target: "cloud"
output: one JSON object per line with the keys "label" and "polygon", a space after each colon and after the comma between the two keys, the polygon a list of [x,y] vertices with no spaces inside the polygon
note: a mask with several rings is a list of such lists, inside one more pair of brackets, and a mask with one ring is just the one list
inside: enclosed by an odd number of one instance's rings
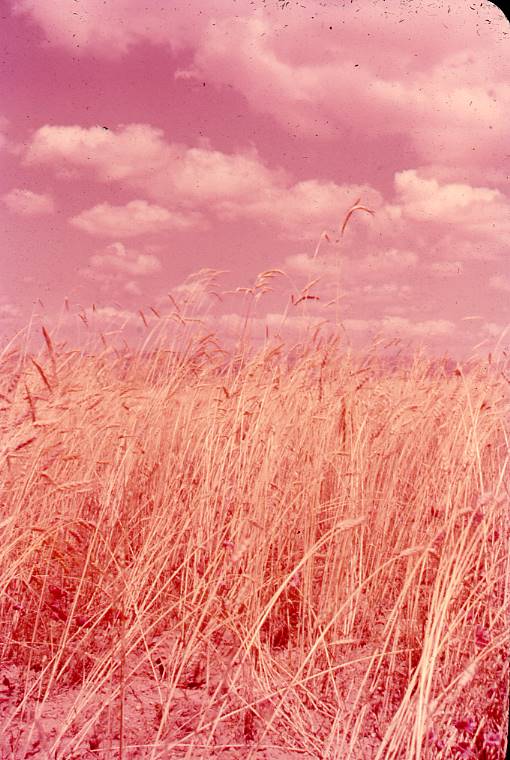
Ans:
{"label": "cloud", "polygon": [[284,267],[297,273],[312,277],[345,278],[358,281],[359,277],[376,276],[383,274],[404,272],[415,267],[418,262],[418,256],[414,251],[396,248],[384,249],[358,257],[330,253],[326,247],[326,254],[315,257],[305,253],[296,254],[286,257]]}
{"label": "cloud", "polygon": [[349,289],[348,294],[352,299],[362,299],[366,301],[398,301],[410,298],[413,290],[410,285],[393,283],[371,284],[365,284],[354,290]]}
{"label": "cloud", "polygon": [[394,316],[386,316],[381,321],[381,328],[385,331],[393,333],[400,333],[417,337],[435,336],[452,334],[455,330],[455,324],[448,320],[443,319],[429,320],[418,322],[413,322],[405,318]]}
{"label": "cloud", "polygon": [[[414,169],[396,172],[394,180],[395,190],[395,201],[387,204],[382,208],[383,227],[388,235],[392,233],[392,224],[396,233],[400,234],[404,228],[415,224],[415,235],[436,236],[448,226],[455,227],[455,236],[450,232],[455,247],[464,240],[467,247],[475,248],[482,238],[488,251],[494,243],[510,244],[510,201],[501,191],[485,187],[476,187],[466,183],[445,183],[429,176],[425,177],[422,173]],[[477,258],[476,254],[466,257]],[[490,254],[481,257],[489,258]]]}
{"label": "cloud", "polygon": [[449,263],[462,263],[462,261],[495,261],[501,256],[501,246],[496,239],[483,239],[481,238],[472,240],[459,238],[460,229],[456,234],[449,233],[445,235],[441,235],[437,241],[429,248],[433,255],[442,259],[448,259],[454,251],[455,256],[458,261],[452,262],[438,262],[438,265]]}
{"label": "cloud", "polygon": [[1,150],[9,145],[8,140],[6,134],[8,128],[9,122],[7,118],[0,114],[0,150]]}
{"label": "cloud", "polygon": [[370,332],[374,333],[382,332],[390,335],[419,338],[451,335],[455,330],[455,324],[451,321],[442,319],[421,321],[415,322],[406,318],[398,316],[391,315],[376,319],[367,320],[363,319],[347,319],[342,321],[346,329],[361,332]]}
{"label": "cloud", "polygon": [[373,254],[369,254],[359,260],[358,267],[359,271],[369,271],[373,272],[403,270],[415,267],[418,261],[418,256],[414,251],[391,248],[393,249],[383,250],[378,253]]}
{"label": "cloud", "polygon": [[[172,299],[184,305],[205,306],[216,305],[221,298],[218,292],[221,288],[219,278],[226,272],[223,270],[216,270],[208,268],[202,268],[189,274],[184,281],[173,287],[172,292]],[[165,302],[169,294],[164,297]]]}
{"label": "cloud", "polygon": [[[362,196],[364,201],[374,208],[382,207],[382,196],[368,185],[343,185],[311,179],[293,183],[287,173],[280,168],[268,169],[253,148],[228,154],[215,150],[205,141],[198,147],[190,147],[166,141],[162,130],[144,124],[130,124],[106,131],[100,127],[83,128],[78,126],[44,126],[36,131],[25,154],[26,165],[50,165],[57,172],[74,167],[93,174],[99,182],[122,182],[123,186],[143,191],[150,198],[163,203],[195,208],[200,204],[223,220],[250,219],[280,227],[288,237],[299,239],[305,234],[314,237],[326,226],[338,228],[342,216],[357,197]],[[355,226],[368,223],[361,215],[350,223]]]}
{"label": "cloud", "polygon": [[[395,198],[385,204],[380,193],[368,185],[345,185],[314,179],[293,182],[286,171],[266,166],[253,148],[228,154],[213,149],[205,139],[197,148],[168,142],[161,130],[146,124],[130,124],[107,130],[97,127],[45,125],[36,131],[26,151],[24,160],[27,165],[49,165],[58,173],[75,169],[89,173],[102,183],[122,182],[123,186],[140,191],[156,202],[176,207],[175,211],[135,208],[143,201],[132,201],[123,212],[104,204],[81,214],[73,222],[87,231],[116,237],[141,233],[133,230],[154,226],[185,228],[198,221],[198,217],[190,215],[189,209],[202,206],[221,220],[247,219],[279,227],[288,238],[315,237],[323,228],[338,231],[343,215],[357,197],[377,214],[375,218],[361,213],[351,218],[347,232],[350,241],[356,240],[357,231],[365,229],[374,236],[382,234],[398,239],[409,223],[458,225],[458,237],[475,236],[510,242],[510,203],[500,191],[486,187],[475,187],[466,183],[442,182],[423,171],[409,169],[395,173]],[[134,224],[134,216],[139,217],[139,223]]]}
{"label": "cloud", "polygon": [[452,277],[457,276],[463,273],[463,265],[461,261],[439,261],[437,262],[433,262],[430,266],[430,271],[435,275],[441,277]]}
{"label": "cloud", "polygon": [[492,322],[484,322],[480,327],[480,332],[490,337],[499,339],[503,338],[510,328],[510,325],[504,325]]}
{"label": "cloud", "polygon": [[58,4],[51,0],[13,0],[13,6],[15,13],[28,15],[44,30],[45,36],[50,43],[67,48],[76,56],[92,54],[111,59],[117,59],[127,54],[135,45],[145,42],[167,46],[177,51],[194,43],[205,27],[211,23],[211,19],[235,15],[237,9],[227,0],[207,0],[207,4],[177,4],[173,6],[161,3],[141,5],[137,0],[87,0],[86,7]]}
{"label": "cloud", "polygon": [[[361,197],[369,207],[377,208],[382,205],[382,195],[368,185],[343,185],[311,179],[284,186],[271,183],[261,192],[247,202],[233,201],[225,201],[216,205],[219,216],[227,219],[238,218],[249,218],[285,228],[287,237],[301,239],[306,232],[308,237],[315,237],[325,228],[338,230],[344,213],[352,204],[357,197]],[[360,215],[353,223],[364,225],[368,220]]]}
{"label": "cloud", "polygon": [[[359,333],[372,335],[381,333],[393,337],[416,338],[438,338],[450,335],[455,331],[455,323],[443,319],[419,321],[415,322],[406,318],[392,315],[376,319],[343,319],[341,323],[347,332]],[[332,323],[317,315],[289,315],[282,313],[268,313],[265,317],[252,318],[248,322],[248,329],[251,334],[261,334],[266,327],[282,332],[312,330],[321,325],[327,326]],[[239,314],[232,313],[221,315],[217,320],[219,327],[231,335],[240,333],[245,328],[245,318]]]}
{"label": "cloud", "polygon": [[314,257],[306,253],[300,253],[287,256],[284,261],[284,269],[292,271],[310,277],[315,277],[327,275],[338,275],[340,263],[340,259],[334,260],[329,256],[326,261],[324,258]]}
{"label": "cloud", "polygon": [[137,282],[132,280],[125,283],[124,288],[125,292],[129,294],[134,296],[138,296],[142,295],[142,291],[140,287]]}
{"label": "cloud", "polygon": [[165,143],[162,130],[143,124],[131,124],[120,128],[117,132],[97,126],[86,128],[76,125],[65,126],[53,125],[45,125],[36,131],[25,153],[24,163],[28,166],[37,165],[52,165],[57,169],[68,169],[72,167],[89,168],[94,172],[99,180],[108,182],[114,180],[139,180],[159,167],[161,160],[168,160],[169,146]]}
{"label": "cloud", "polygon": [[9,320],[14,319],[21,316],[21,310],[16,304],[10,303],[0,297],[0,320]]}
{"label": "cloud", "polygon": [[502,275],[494,275],[489,280],[489,285],[493,288],[501,291],[510,293],[510,277]]}
{"label": "cloud", "polygon": [[173,288],[173,292],[180,301],[182,296],[182,303],[187,304],[206,303],[213,302],[208,287],[208,283],[196,280],[190,280],[179,284]]}
{"label": "cloud", "polygon": [[94,320],[104,322],[111,322],[118,323],[122,322],[126,323],[137,316],[134,312],[111,306],[104,306],[102,307],[96,307],[90,315],[89,313],[89,319],[91,316]]}
{"label": "cloud", "polygon": [[247,324],[245,317],[237,313],[231,313],[220,315],[217,319],[217,323],[221,329],[225,331],[229,336],[238,335],[243,332],[246,325],[247,333],[261,336],[267,327],[273,332],[278,331],[284,333],[303,331],[316,328],[318,325],[327,323],[323,317],[319,317],[315,315],[291,315],[281,312],[270,312],[262,317],[253,317],[249,319]]}
{"label": "cloud", "polygon": [[202,147],[191,147],[166,141],[162,130],[146,124],[130,124],[109,130],[98,127],[85,128],[78,126],[43,126],[36,131],[25,155],[26,165],[49,165],[57,169],[74,166],[93,173],[102,182],[121,181],[131,187],[144,190],[151,198],[162,201],[176,201],[184,198],[190,201],[209,202],[226,198],[244,198],[252,196],[274,182],[286,178],[283,171],[271,171],[264,166],[254,149],[230,154],[211,149],[206,140]]}
{"label": "cloud", "polygon": [[248,199],[257,195],[286,175],[281,171],[271,171],[263,165],[254,149],[244,153],[227,154],[207,148],[189,148],[184,151],[178,166],[174,166],[174,176],[172,181],[176,192],[187,198],[203,201],[220,201],[224,198]]}
{"label": "cloud", "polygon": [[[370,65],[379,73],[384,69],[394,76],[404,72],[415,73],[439,57],[458,55],[458,51],[469,51],[469,44],[478,37],[488,46],[494,36],[484,23],[489,16],[495,28],[502,15],[489,6],[480,12],[459,8],[453,18],[441,3],[429,5],[424,13],[404,13],[399,5],[388,4],[383,13],[375,2],[358,7],[343,6],[340,20],[335,8],[317,0],[287,8],[284,16],[278,2],[243,9],[227,0],[197,0],[193,5],[179,4],[172,6],[160,4],[141,6],[137,0],[88,0],[86,10],[65,5],[59,7],[51,0],[11,0],[14,12],[28,15],[42,28],[49,43],[65,47],[77,55],[93,54],[108,57],[124,56],[132,46],[145,42],[168,46],[175,50],[185,47],[205,48],[219,57],[230,44],[242,50],[247,35],[271,24],[273,33],[259,43],[257,50],[274,50],[275,59],[307,65],[330,61],[334,52],[341,52],[347,58]],[[366,53],[360,44],[368,35],[382,47],[376,58],[371,47]],[[219,22],[231,24],[232,34],[225,36]],[[436,34],[440,23],[448,24],[447,34]],[[389,49],[392,45],[399,51],[398,57]],[[331,25],[331,29],[324,29],[325,20]],[[303,39],[309,43],[309,48],[303,48]],[[288,37],[282,34],[283,29],[289,29]]]}
{"label": "cloud", "polygon": [[123,206],[114,206],[108,203],[99,204],[90,209],[84,211],[69,220],[72,225],[90,234],[107,237],[132,237],[165,231],[171,229],[184,230],[194,226],[200,221],[197,214],[190,213],[184,214],[177,212],[171,212],[166,209],[156,205],[152,205],[143,200],[134,200]]}
{"label": "cloud", "polygon": [[1,199],[5,206],[13,213],[25,216],[32,216],[50,214],[54,213],[55,207],[53,198],[48,194],[41,194],[33,192],[27,189],[15,188],[2,196]]}
{"label": "cloud", "polygon": [[154,255],[138,253],[137,251],[128,251],[121,242],[117,242],[108,245],[103,253],[97,254],[90,257],[89,262],[91,267],[104,271],[126,274],[133,276],[141,276],[153,274],[161,270],[161,265],[159,259]]}
{"label": "cloud", "polygon": [[[400,135],[404,144],[412,146],[418,158],[436,162],[439,155],[444,163],[458,166],[460,162],[483,165],[494,159],[494,149],[509,133],[505,113],[510,103],[510,88],[495,49],[494,41],[504,21],[500,13],[490,29],[477,29],[477,18],[472,9],[456,9],[454,24],[445,7],[439,4],[432,12],[402,13],[395,4],[341,7],[341,25],[336,13],[323,5],[307,3],[306,10],[288,9],[286,31],[267,14],[243,16],[235,22],[235,33],[231,20],[224,19],[209,27],[198,43],[192,67],[199,77],[222,84],[228,82],[244,94],[253,109],[270,114],[284,127],[314,135],[319,130],[335,138],[338,129],[347,127],[360,135],[361,139]],[[438,26],[447,26],[448,31],[438,35]],[[478,48],[476,57],[471,51],[471,46]],[[364,44],[369,35],[372,45]]]}
{"label": "cloud", "polygon": [[140,296],[142,291],[135,278],[153,275],[161,270],[161,263],[157,256],[149,253],[126,248],[120,241],[108,245],[102,250],[90,256],[87,265],[79,270],[79,275],[85,279],[93,282],[103,293],[108,294],[124,292],[132,296]]}
{"label": "cloud", "polygon": [[[436,220],[452,223],[461,223],[475,219],[482,220],[487,217],[488,209],[496,204],[504,202],[505,198],[498,190],[482,187],[473,187],[467,184],[454,183],[442,184],[436,179],[426,179],[420,176],[416,170],[401,171],[395,174],[395,185],[398,201],[406,217],[415,221],[427,221]],[[495,216],[489,213],[489,218]]]}
{"label": "cloud", "polygon": [[149,42],[175,52],[185,50],[192,59],[189,68],[175,72],[179,79],[196,77],[220,86],[228,85],[243,94],[252,110],[269,114],[285,129],[315,135],[336,138],[339,129],[346,128],[368,140],[399,136],[424,162],[437,162],[438,156],[449,166],[495,167],[500,145],[509,139],[507,112],[510,104],[510,89],[504,64],[505,17],[493,3],[485,3],[480,8],[466,4],[451,13],[447,2],[404,10],[399,3],[327,4],[318,0],[291,4],[283,13],[278,2],[241,6],[228,0],[175,4],[141,4],[136,0],[88,0],[86,10],[48,0],[14,0],[14,12],[28,15],[43,29],[46,40],[72,51],[73,55],[98,55],[110,58],[125,56],[135,45]]}

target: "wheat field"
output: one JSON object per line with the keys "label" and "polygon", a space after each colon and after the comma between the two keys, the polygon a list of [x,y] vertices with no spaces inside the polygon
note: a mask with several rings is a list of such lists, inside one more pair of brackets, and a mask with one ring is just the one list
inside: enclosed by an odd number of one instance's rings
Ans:
{"label": "wheat field", "polygon": [[215,335],[196,335],[178,349],[114,349],[106,342],[93,350],[62,346],[44,327],[37,352],[10,345],[0,359],[1,490],[0,537],[0,759],[35,758],[171,758],[364,759],[504,758],[508,701],[509,590],[508,525],[508,367],[482,360],[458,367],[420,355],[407,362],[385,362],[377,349],[356,353],[336,340],[313,336],[296,347],[269,341],[252,351],[226,351]]}

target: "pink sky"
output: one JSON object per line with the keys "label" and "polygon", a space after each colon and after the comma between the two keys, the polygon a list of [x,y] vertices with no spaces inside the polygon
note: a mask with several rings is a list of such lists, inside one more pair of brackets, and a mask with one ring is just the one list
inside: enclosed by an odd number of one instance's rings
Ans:
{"label": "pink sky", "polygon": [[[338,320],[355,345],[377,334],[414,340],[461,356],[480,343],[484,352],[509,345],[510,299],[510,204],[508,193],[510,118],[509,23],[491,2],[310,1],[281,3],[276,0],[194,0],[188,3],[146,3],[139,0],[2,0],[2,101],[0,107],[1,227],[0,334],[10,336],[35,314],[39,323],[54,324],[67,297],[70,311],[60,318],[83,326],[76,314],[85,312],[90,324],[103,331],[130,320],[142,331],[139,308],[150,322],[175,310],[167,293],[187,310],[228,334],[242,327],[246,296],[224,292],[253,285],[259,273],[274,267],[285,272],[258,283],[273,287],[253,302],[253,330],[276,332],[285,318],[285,329],[299,337],[308,325]],[[344,214],[358,198],[376,213],[354,212],[341,243],[336,243]],[[214,281],[192,274],[204,268],[225,271]],[[304,286],[319,278],[306,294],[318,296],[293,306]],[[322,231],[331,235],[314,256]]]}

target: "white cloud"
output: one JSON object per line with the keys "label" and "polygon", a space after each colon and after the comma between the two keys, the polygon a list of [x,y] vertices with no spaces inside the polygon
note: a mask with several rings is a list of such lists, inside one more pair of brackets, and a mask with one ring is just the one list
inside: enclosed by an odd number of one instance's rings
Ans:
{"label": "white cloud", "polygon": [[121,181],[131,187],[144,190],[151,198],[162,201],[203,201],[208,202],[225,198],[242,198],[251,196],[274,182],[285,178],[284,172],[268,170],[259,159],[255,150],[228,154],[211,149],[206,140],[201,148],[166,142],[163,131],[146,124],[130,124],[106,131],[100,127],[83,128],[79,126],[44,126],[37,130],[26,152],[25,161],[27,165],[51,165],[57,169],[71,165],[93,172],[100,182]]}
{"label": "white cloud", "polygon": [[[433,247],[440,247],[449,253],[453,248],[457,259],[476,258],[483,260],[494,258],[495,248],[510,244],[510,200],[500,191],[486,187],[476,187],[466,183],[445,183],[429,176],[423,176],[424,170],[411,169],[395,173],[394,182],[396,195],[394,201],[383,206],[376,221],[377,232],[395,238],[407,235],[411,229],[417,244],[429,250]],[[442,258],[449,257],[443,252]]]}
{"label": "white cloud", "polygon": [[[271,224],[284,229],[288,237],[301,238],[306,235],[313,239],[326,226],[338,230],[343,215],[357,197],[374,209],[382,206],[382,195],[368,185],[344,185],[313,179],[292,183],[287,173],[281,169],[269,169],[259,157],[255,149],[227,154],[213,149],[205,139],[198,148],[166,142],[162,130],[143,124],[131,124],[106,131],[100,127],[84,128],[77,126],[44,126],[35,133],[25,155],[26,165],[50,165],[58,172],[75,166],[83,172],[92,172],[99,182],[122,182],[123,186],[141,190],[150,198],[162,203],[195,208],[201,204],[223,220],[250,219]],[[370,223],[362,214],[350,221],[349,230]]]}
{"label": "white cloud", "polygon": [[142,295],[142,291],[140,287],[136,281],[131,280],[125,283],[124,288],[125,292],[131,295],[138,296]]}
{"label": "white cloud", "polygon": [[502,275],[494,275],[489,280],[489,285],[493,288],[501,291],[510,293],[510,277]]}
{"label": "white cloud", "polygon": [[504,325],[492,322],[484,322],[480,327],[480,332],[490,337],[499,339],[503,337],[507,333],[510,328],[510,325],[504,326]]}
{"label": "white cloud", "polygon": [[120,295],[122,291],[132,296],[138,296],[142,294],[142,290],[134,278],[142,277],[155,274],[161,270],[160,260],[153,254],[132,249],[127,249],[122,242],[116,242],[108,245],[102,250],[90,256],[87,266],[80,269],[78,273],[83,278],[92,282],[106,295],[116,293]]}
{"label": "white cloud", "polygon": [[270,312],[262,317],[251,317],[246,324],[246,318],[240,314],[236,313],[223,314],[217,318],[217,324],[230,335],[237,335],[246,329],[252,335],[261,336],[267,327],[273,332],[278,331],[285,333],[304,331],[316,328],[319,324],[325,324],[326,320],[322,317],[314,315],[291,315],[281,312]]}
{"label": "white cloud", "polygon": [[124,309],[111,306],[104,306],[102,307],[97,307],[87,316],[97,321],[112,323],[125,323],[137,317],[136,313]]}
{"label": "white cloud", "polygon": [[25,153],[25,164],[29,166],[34,165],[53,165],[56,169],[69,171],[72,166],[92,169],[101,181],[107,181],[139,178],[158,168],[168,146],[164,142],[162,130],[143,124],[131,124],[120,128],[117,132],[113,130],[106,130],[99,126],[84,128],[77,125],[64,126],[54,125],[45,125],[36,131]]}
{"label": "white cloud", "polygon": [[339,259],[335,263],[329,256],[326,263],[325,257],[315,258],[306,253],[299,253],[286,257],[284,261],[284,268],[302,275],[309,277],[317,277],[329,274],[332,275],[338,274],[338,270]]}
{"label": "white cloud", "polygon": [[16,318],[21,316],[21,310],[16,304],[10,303],[1,298],[0,299],[0,320],[8,320]]}
{"label": "white cloud", "polygon": [[451,335],[455,330],[455,324],[451,321],[442,319],[432,320],[428,320],[416,322],[400,316],[389,315],[378,319],[364,320],[366,319],[347,319],[342,321],[346,329],[361,332],[382,332],[390,335],[419,338]]}
{"label": "white cloud", "polygon": [[430,265],[430,269],[433,274],[440,277],[453,277],[463,273],[463,265],[461,261],[437,261],[439,262],[434,262]]}
{"label": "white cloud", "polygon": [[399,172],[395,176],[395,188],[401,205],[406,216],[412,220],[421,221],[439,220],[453,223],[473,219],[473,216],[481,219],[486,215],[488,206],[504,200],[504,196],[497,190],[481,187],[473,187],[467,184],[455,183],[441,184],[435,179],[426,179],[420,176],[415,169]]}
{"label": "white cloud", "polygon": [[[273,115],[283,127],[315,134],[320,123],[322,135],[328,130],[331,136],[344,126],[373,138],[399,134],[423,159],[436,161],[439,154],[446,163],[481,163],[508,132],[505,115],[510,97],[503,69],[494,52],[495,24],[480,35],[474,11],[457,9],[454,29],[445,7],[436,7],[433,13],[406,14],[405,23],[398,25],[396,4],[385,4],[384,10],[376,4],[342,8],[342,24],[333,23],[333,15],[322,5],[306,3],[306,11],[293,7],[288,9],[286,33],[266,14],[239,18],[233,35],[231,20],[223,20],[208,29],[198,46],[193,66],[199,76],[220,83],[228,82],[244,93],[253,108]],[[448,27],[448,32],[437,34],[438,23]],[[333,26],[327,31],[323,22],[328,17]],[[472,56],[471,45],[477,48],[482,55]],[[321,23],[313,23],[314,14]],[[365,44],[368,34],[372,44]]]}
{"label": "white cloud", "polygon": [[254,150],[244,153],[227,154],[208,148],[188,148],[183,153],[182,159],[178,165],[174,166],[173,179],[175,191],[187,198],[203,201],[220,201],[224,198],[248,199],[257,195],[286,175],[280,171],[271,171],[265,167]]}
{"label": "white cloud", "polygon": [[200,217],[196,214],[189,212],[184,214],[179,212],[171,212],[166,209],[143,200],[134,200],[123,206],[114,206],[108,203],[99,204],[90,209],[84,211],[70,219],[70,223],[76,227],[90,234],[107,237],[131,237],[161,232],[171,229],[183,230],[198,225]]}
{"label": "white cloud", "polygon": [[[491,239],[463,239],[457,234],[442,235],[430,249],[434,256],[443,259],[447,259],[451,256],[453,251],[457,260],[454,264],[464,261],[494,261],[498,259],[501,254],[501,245],[497,240]],[[463,231],[459,229],[459,234]],[[452,263],[444,261],[443,263]]]}
{"label": "white cloud", "polygon": [[359,257],[342,255],[330,253],[328,248],[324,248],[325,253],[316,257],[304,253],[291,255],[286,258],[284,264],[285,268],[308,277],[318,277],[337,278],[358,281],[359,277],[378,276],[382,274],[405,272],[418,264],[418,256],[414,251],[395,248],[382,250]]}
{"label": "white cloud", "polygon": [[185,304],[200,302],[200,303],[209,302],[211,299],[208,288],[208,283],[196,280],[191,280],[179,284],[173,288],[173,293],[178,297],[176,298],[182,297],[182,302]]}
{"label": "white cloud", "polygon": [[[365,204],[372,208],[379,208],[382,204],[382,196],[369,185],[341,185],[331,182],[324,182],[313,179],[298,182],[292,185],[269,184],[253,197],[245,201],[225,201],[217,205],[219,216],[227,219],[236,218],[249,218],[279,226],[285,229],[288,238],[302,239],[303,235],[314,239],[325,227],[338,233],[345,213],[357,197],[362,197]],[[360,215],[351,220],[350,225],[369,224],[371,217]]]}
{"label": "white cloud", "polygon": [[412,291],[412,287],[406,284],[388,283],[380,284],[365,284],[354,290],[349,289],[348,294],[351,298],[361,299],[368,301],[397,301],[410,298]]}
{"label": "white cloud", "polygon": [[13,0],[14,12],[27,14],[42,27],[49,42],[67,48],[76,56],[92,53],[107,58],[121,58],[135,45],[145,42],[170,46],[175,50],[192,45],[206,26],[213,20],[225,16],[233,16],[239,12],[228,0],[209,0],[201,5],[199,0],[191,5],[184,3],[170,5],[162,3],[142,4],[136,0],[87,0],[86,6],[82,8],[80,4],[64,4],[49,0]]}
{"label": "white cloud", "polygon": [[388,332],[392,332],[406,334],[418,337],[422,337],[438,335],[448,335],[454,332],[455,328],[455,324],[448,320],[440,319],[417,322],[413,322],[405,318],[393,316],[386,316],[381,321],[381,325],[382,329]]}
{"label": "white cloud", "polygon": [[43,29],[45,40],[65,47],[75,55],[123,56],[139,43],[159,44],[174,51],[186,49],[193,57],[188,70],[176,72],[179,78],[194,76],[220,86],[227,84],[242,93],[253,110],[271,114],[283,128],[315,135],[319,123],[321,135],[336,136],[343,126],[371,139],[398,135],[427,161],[437,162],[438,155],[450,166],[471,165],[480,167],[494,165],[498,147],[509,137],[507,116],[510,94],[505,67],[502,31],[508,22],[492,2],[473,7],[466,3],[451,14],[448,4],[439,2],[407,11],[398,2],[345,4],[340,9],[319,0],[290,4],[283,13],[279,3],[241,4],[225,0],[199,0],[190,4],[141,4],[135,0],[88,0],[86,10],[52,0],[13,0],[15,12],[28,14]]}
{"label": "white cloud", "polygon": [[127,250],[122,243],[116,242],[107,246],[104,252],[91,256],[89,262],[91,267],[102,270],[127,274],[133,276],[138,276],[149,275],[161,270],[161,265],[159,259],[154,255],[139,253],[136,251]]}
{"label": "white cloud", "polygon": [[7,118],[0,114],[0,150],[8,146],[8,142],[6,134],[5,134],[8,128],[9,122]]}
{"label": "white cloud", "polygon": [[30,216],[50,214],[54,213],[55,207],[53,198],[48,194],[42,194],[36,193],[27,189],[15,188],[2,196],[1,200],[9,210],[13,213],[25,216]]}
{"label": "white cloud", "polygon": [[392,271],[411,268],[415,267],[418,261],[418,256],[414,251],[391,248],[393,249],[383,250],[378,253],[372,254],[368,254],[359,261],[359,270],[368,270],[373,272],[384,271]]}

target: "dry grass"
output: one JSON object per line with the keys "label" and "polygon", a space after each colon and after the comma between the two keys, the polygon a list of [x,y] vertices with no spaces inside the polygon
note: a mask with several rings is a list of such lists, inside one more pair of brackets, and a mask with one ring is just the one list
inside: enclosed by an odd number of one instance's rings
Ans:
{"label": "dry grass", "polygon": [[387,367],[373,352],[359,359],[332,343],[310,342],[290,363],[283,347],[267,346],[251,357],[226,357],[212,338],[192,343],[184,353],[159,351],[126,357],[110,353],[62,352],[44,331],[44,350],[33,359],[15,351],[3,356],[0,379],[1,469],[0,520],[0,758],[10,758],[376,758],[504,757],[508,684],[508,383],[497,367],[479,365],[453,373],[421,357],[406,367]]}

